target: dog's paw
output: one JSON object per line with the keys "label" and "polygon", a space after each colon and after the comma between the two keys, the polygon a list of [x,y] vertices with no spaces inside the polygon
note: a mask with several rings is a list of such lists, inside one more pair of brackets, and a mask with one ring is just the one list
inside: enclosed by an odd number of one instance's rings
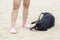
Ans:
{"label": "dog's paw", "polygon": [[35,29],[34,28],[30,28],[31,31],[35,31]]}

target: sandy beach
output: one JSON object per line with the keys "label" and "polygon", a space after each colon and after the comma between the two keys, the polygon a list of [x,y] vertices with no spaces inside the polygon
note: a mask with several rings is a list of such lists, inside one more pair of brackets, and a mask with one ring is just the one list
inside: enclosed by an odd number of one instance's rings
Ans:
{"label": "sandy beach", "polygon": [[30,5],[29,11],[28,18],[27,22],[30,23],[33,21],[37,20],[39,16],[40,13],[43,12],[48,12],[52,13],[55,17],[55,26],[47,31],[43,32],[45,31],[41,32],[43,31],[31,31],[28,29],[26,29],[22,28],[22,15],[23,9],[22,11],[23,7],[22,6],[23,0],[22,0],[20,9],[19,10],[18,17],[16,22],[16,26],[17,32],[18,33],[14,34],[9,33],[9,29],[11,24],[11,17],[13,2],[13,0],[0,0],[0,40],[60,40],[60,0],[31,0]]}

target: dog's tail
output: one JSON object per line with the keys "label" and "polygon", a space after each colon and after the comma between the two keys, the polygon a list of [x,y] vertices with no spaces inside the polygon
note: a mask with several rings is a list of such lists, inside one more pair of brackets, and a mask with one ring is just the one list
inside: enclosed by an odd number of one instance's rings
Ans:
{"label": "dog's tail", "polygon": [[44,13],[41,13],[39,16],[38,20],[40,20],[41,15],[43,14],[44,16]]}

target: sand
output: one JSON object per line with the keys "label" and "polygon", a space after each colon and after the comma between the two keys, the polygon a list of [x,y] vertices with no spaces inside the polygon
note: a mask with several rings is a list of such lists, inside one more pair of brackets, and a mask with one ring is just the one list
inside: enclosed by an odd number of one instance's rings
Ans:
{"label": "sand", "polygon": [[12,10],[13,0],[0,0],[0,40],[60,40],[60,0],[31,0],[30,5],[28,18],[27,22],[30,23],[33,21],[37,20],[40,13],[43,12],[47,12],[45,11],[50,12],[55,16],[55,26],[47,31],[43,32],[45,31],[41,32],[43,31],[31,31],[28,29],[26,29],[22,28],[22,14],[23,10],[21,9],[23,9],[22,4],[21,2],[21,6],[19,10],[18,17],[16,22],[16,26],[17,32],[18,33],[14,34],[9,33],[9,29],[11,24],[11,16]]}

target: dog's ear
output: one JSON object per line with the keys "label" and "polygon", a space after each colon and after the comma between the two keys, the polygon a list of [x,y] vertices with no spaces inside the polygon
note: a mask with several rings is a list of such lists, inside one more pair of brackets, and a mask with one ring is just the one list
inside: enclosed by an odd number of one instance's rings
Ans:
{"label": "dog's ear", "polygon": [[36,23],[34,22],[30,23],[32,24]]}
{"label": "dog's ear", "polygon": [[38,23],[37,22],[37,21],[35,21],[30,24]]}

